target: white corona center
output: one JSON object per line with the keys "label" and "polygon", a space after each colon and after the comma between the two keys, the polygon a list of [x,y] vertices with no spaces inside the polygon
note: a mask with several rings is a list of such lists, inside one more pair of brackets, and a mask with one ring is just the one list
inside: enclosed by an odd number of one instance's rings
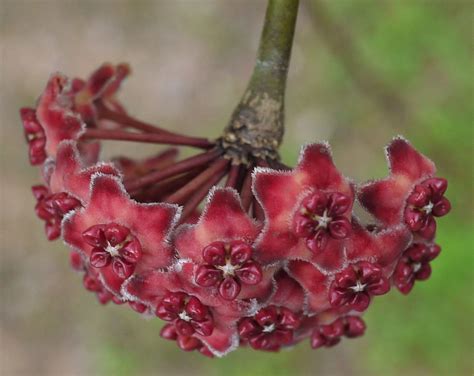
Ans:
{"label": "white corona center", "polygon": [[264,326],[262,331],[265,333],[270,333],[274,331],[275,329],[275,324],[272,323],[272,324],[265,326]]}
{"label": "white corona center", "polygon": [[217,268],[223,271],[225,277],[226,276],[233,276],[235,273],[235,271],[238,267],[231,264],[229,260],[227,260],[225,265],[221,266],[217,266]]}
{"label": "white corona center", "polygon": [[421,268],[421,263],[416,263],[414,264],[413,265],[413,270],[415,273],[419,271]]}
{"label": "white corona center", "polygon": [[434,205],[431,201],[420,210],[424,211],[427,214],[431,214],[431,213],[433,209]]}
{"label": "white corona center", "polygon": [[316,215],[312,216],[314,217],[312,218],[318,222],[318,228],[327,228],[328,224],[331,222],[332,218],[327,215],[327,210],[325,210],[322,216]]}
{"label": "white corona center", "polygon": [[183,311],[178,315],[180,319],[187,322],[191,321],[191,317],[187,315],[188,314],[184,311]]}
{"label": "white corona center", "polygon": [[107,243],[107,246],[105,250],[107,252],[113,257],[115,257],[119,256],[119,246],[113,246],[109,243]]}
{"label": "white corona center", "polygon": [[355,292],[360,292],[364,291],[364,290],[366,286],[366,284],[363,284],[359,281],[357,281],[355,286],[351,286],[350,288]]}

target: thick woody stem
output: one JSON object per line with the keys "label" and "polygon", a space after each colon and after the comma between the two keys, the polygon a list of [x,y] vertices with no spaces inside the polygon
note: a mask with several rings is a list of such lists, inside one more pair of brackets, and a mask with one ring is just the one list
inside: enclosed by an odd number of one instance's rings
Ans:
{"label": "thick woody stem", "polygon": [[242,99],[234,111],[230,121],[222,136],[221,143],[226,152],[235,162],[247,164],[251,156],[262,158],[279,159],[277,150],[282,140],[284,129],[284,99],[288,69],[291,53],[299,0],[269,0],[256,63],[253,73]]}

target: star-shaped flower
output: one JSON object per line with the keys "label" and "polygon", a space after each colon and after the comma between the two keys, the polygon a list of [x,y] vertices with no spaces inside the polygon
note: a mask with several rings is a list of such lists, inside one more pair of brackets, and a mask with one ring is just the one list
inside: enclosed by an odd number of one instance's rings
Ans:
{"label": "star-shaped flower", "polygon": [[198,222],[194,225],[185,224],[177,229],[175,239],[175,246],[181,259],[188,259],[197,264],[194,273],[195,282],[199,285],[217,291],[224,300],[245,299],[256,297],[263,297],[271,292],[271,277],[274,271],[274,267],[263,267],[259,259],[260,253],[252,244],[259,233],[261,226],[247,215],[242,208],[238,194],[233,189],[214,189],[210,193],[202,215]]}
{"label": "star-shaped flower", "polygon": [[140,204],[130,199],[118,178],[110,175],[96,174],[92,176],[90,200],[85,207],[65,219],[63,223],[65,241],[71,246],[84,254],[92,266],[98,269],[100,276],[107,288],[117,294],[121,293],[120,288],[125,279],[135,272],[140,273],[147,270],[151,270],[171,266],[173,253],[168,241],[169,234],[177,220],[179,213],[177,206],[166,204]]}
{"label": "star-shaped flower", "polygon": [[326,144],[313,144],[303,148],[297,168],[290,171],[279,171],[263,168],[257,169],[254,174],[253,190],[265,212],[266,223],[262,234],[255,245],[262,250],[262,261],[270,262],[280,259],[300,259],[312,262],[327,270],[335,270],[342,265],[344,240],[350,235],[351,229],[350,221],[354,196],[351,184],[336,168],[332,160],[330,150]]}
{"label": "star-shaped flower", "polygon": [[[211,353],[217,356],[222,356],[231,351],[238,345],[238,337],[236,323],[239,318],[251,309],[252,303],[237,300],[231,301],[225,301],[218,295],[209,294],[207,289],[195,284],[192,280],[193,272],[195,267],[191,262],[177,265],[167,271],[151,271],[143,273],[137,273],[124,283],[122,288],[123,294],[131,299],[147,305],[161,318],[172,322],[172,326],[178,335],[167,339],[175,339],[181,348],[180,340],[184,343],[196,343],[192,338],[199,340]],[[195,330],[191,333],[183,332],[179,333],[180,328],[176,328],[176,321],[186,329],[187,325],[183,325],[181,321],[191,322],[188,316],[192,318],[190,313],[186,311],[187,303],[183,306],[181,310],[171,309],[171,315],[166,316],[170,306],[167,302],[172,296],[185,296],[184,303],[189,302],[191,298],[199,300],[199,304],[203,305],[212,319],[212,325],[208,325],[207,329],[212,328],[212,332],[200,332]],[[210,324],[209,320],[203,320]]]}
{"label": "star-shaped flower", "polygon": [[370,182],[362,186],[358,195],[363,206],[379,220],[388,226],[403,222],[418,236],[430,240],[434,238],[436,227],[435,217],[445,216],[450,210],[450,202],[443,196],[447,188],[447,183],[445,179],[433,177],[436,170],[433,162],[413,148],[405,139],[397,137],[387,146],[387,156],[390,169],[390,176],[383,180]]}

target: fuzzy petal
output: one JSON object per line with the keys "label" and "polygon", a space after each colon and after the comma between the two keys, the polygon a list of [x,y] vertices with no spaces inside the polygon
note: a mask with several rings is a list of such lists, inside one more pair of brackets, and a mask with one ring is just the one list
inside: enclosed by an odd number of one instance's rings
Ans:
{"label": "fuzzy petal", "polygon": [[57,151],[56,163],[50,178],[49,184],[51,193],[66,192],[78,198],[85,204],[89,199],[91,178],[93,174],[100,173],[110,175],[119,176],[119,172],[113,165],[105,163],[98,164],[85,168],[78,151],[76,142],[71,140],[60,142]]}
{"label": "fuzzy petal", "polygon": [[299,283],[294,279],[284,272],[280,272],[275,278],[276,282],[276,290],[274,295],[271,300],[271,304],[278,306],[286,307],[295,312],[300,311],[303,305],[305,297],[303,289]]}
{"label": "fuzzy petal", "polygon": [[176,221],[178,210],[176,206],[164,204],[139,204],[129,198],[118,178],[109,175],[95,174],[92,178],[92,190],[89,203],[81,210],[66,218],[63,222],[65,241],[76,249],[80,250],[88,257],[93,247],[86,243],[82,235],[84,231],[92,226],[100,224],[115,223],[127,227],[140,243],[142,250],[142,257],[136,265],[135,273],[140,273],[144,271],[165,267],[171,265],[172,259],[172,250],[168,242],[168,236]]}
{"label": "fuzzy petal", "polygon": [[234,324],[236,321],[236,317],[221,317],[219,321],[215,321],[215,326],[213,331],[210,336],[202,336],[195,333],[195,337],[200,339],[209,349],[213,354],[219,357],[223,356],[229,352],[233,351],[238,347],[239,341],[236,328]]}
{"label": "fuzzy petal", "polygon": [[359,199],[363,206],[378,219],[388,225],[393,225],[401,222],[403,210],[405,206],[405,202],[411,188],[411,181],[403,177],[395,179],[391,177],[386,179],[369,183],[361,187],[359,193]]}
{"label": "fuzzy petal", "polygon": [[307,294],[308,308],[312,313],[319,313],[331,307],[328,298],[328,277],[322,273],[310,263],[302,261],[291,261],[288,265],[288,272],[295,280],[299,282]]}
{"label": "fuzzy petal", "polygon": [[304,184],[318,189],[330,191],[336,191],[351,196],[352,191],[348,183],[337,169],[332,159],[331,152],[328,145],[324,143],[317,143],[303,147],[297,169],[301,172],[301,178]]}
{"label": "fuzzy petal", "polygon": [[402,225],[384,230],[378,233],[374,233],[370,232],[354,219],[353,222],[353,236],[350,242],[346,242],[346,256],[350,262],[365,260],[379,265],[384,268],[391,265],[398,260],[400,256],[407,247],[412,239],[411,233],[406,227]]}
{"label": "fuzzy petal", "polygon": [[394,139],[387,147],[387,156],[390,168],[390,176],[386,179],[367,183],[360,188],[358,196],[361,203],[364,207],[378,219],[387,225],[393,225],[403,221],[403,212],[407,198],[417,182],[431,176],[435,173],[435,167],[433,162],[417,151],[405,140],[399,137]]}
{"label": "fuzzy petal", "polygon": [[58,145],[62,140],[77,139],[84,130],[85,125],[77,114],[71,111],[72,105],[71,98],[69,92],[71,83],[69,79],[61,74],[57,73],[52,75],[38,103],[36,115],[45,133],[46,139],[46,144],[45,148],[48,156],[55,158]]}
{"label": "fuzzy petal", "polygon": [[176,235],[175,246],[181,258],[188,258],[198,263],[203,262],[202,253],[204,248],[215,241],[222,240],[244,240],[251,245],[258,234],[260,228],[258,224],[251,219],[243,210],[237,193],[231,189],[221,189],[217,188],[212,190],[208,195],[207,204],[199,221],[194,225],[183,225],[178,228]]}
{"label": "fuzzy petal", "polygon": [[326,144],[314,144],[304,147],[297,167],[291,171],[279,171],[259,168],[255,170],[253,188],[255,195],[264,209],[267,221],[264,229],[256,244],[260,254],[260,259],[267,263],[285,258],[311,260],[315,257],[328,268],[339,267],[337,259],[341,260],[342,242],[328,240],[330,251],[320,256],[316,256],[309,249],[314,247],[301,241],[296,235],[293,218],[297,209],[308,194],[319,190],[327,192],[336,192],[349,197],[350,205],[346,205],[348,213],[351,210],[354,194],[352,185],[337,170],[333,162],[329,148]]}
{"label": "fuzzy petal", "polygon": [[387,152],[391,173],[395,175],[405,175],[413,182],[422,178],[434,175],[436,169],[434,163],[425,156],[417,151],[409,142],[399,136],[393,140],[387,147]]}
{"label": "fuzzy petal", "polygon": [[129,297],[129,300],[134,300],[145,303],[145,304],[154,306],[168,291],[180,291],[181,287],[180,282],[175,273],[171,273],[156,271],[152,271],[138,275],[135,275],[122,285],[122,291],[124,296]]}

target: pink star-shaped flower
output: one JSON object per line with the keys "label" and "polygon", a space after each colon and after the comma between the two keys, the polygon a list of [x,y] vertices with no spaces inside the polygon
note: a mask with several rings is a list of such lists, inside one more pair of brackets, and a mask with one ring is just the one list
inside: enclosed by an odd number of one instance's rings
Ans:
{"label": "pink star-shaped flower", "polygon": [[313,144],[303,148],[297,168],[290,171],[277,171],[259,167],[254,174],[254,192],[265,212],[266,223],[262,234],[258,239],[256,245],[261,251],[261,260],[270,262],[280,259],[299,259],[312,262],[327,270],[334,270],[340,267],[343,259],[343,241],[350,236],[351,228],[350,221],[354,196],[352,185],[336,168],[332,160],[329,148],[326,144]]}
{"label": "pink star-shaped flower", "polygon": [[186,310],[177,312],[178,318],[173,315],[169,317],[174,329],[179,335],[174,338],[180,347],[180,341],[186,341],[197,342],[189,338],[195,338],[205,345],[215,356],[222,356],[231,351],[238,345],[238,339],[236,321],[252,308],[252,304],[241,300],[225,301],[218,294],[212,295],[204,288],[192,282],[192,274],[195,266],[192,262],[175,265],[166,272],[158,271],[151,271],[143,273],[137,273],[124,283],[122,290],[125,296],[149,306],[156,312],[158,317],[167,319],[158,311],[162,310],[163,302],[174,294],[179,296],[185,294],[188,300],[192,297],[205,307],[212,318],[212,333],[204,332],[200,333],[196,330],[192,333],[187,333],[175,328],[176,320],[186,329],[186,325],[182,325],[181,321],[190,322],[192,318]]}
{"label": "pink star-shaped flower", "polygon": [[63,219],[70,211],[74,210],[87,203],[89,199],[91,178],[93,174],[99,173],[119,176],[118,172],[111,164],[103,163],[98,164],[88,167],[84,167],[77,150],[75,141],[69,140],[61,142],[58,148],[57,158],[56,162],[52,161],[45,166],[45,176],[49,186],[37,185],[32,187],[33,193],[37,201],[35,208],[38,217],[45,221],[45,231],[48,239],[51,240],[57,239],[61,233],[61,223]]}
{"label": "pink star-shaped flower", "polygon": [[121,294],[120,289],[123,282],[135,272],[140,273],[144,271],[166,267],[172,264],[173,253],[168,241],[168,237],[176,222],[179,214],[177,206],[165,204],[140,204],[130,199],[118,178],[110,175],[96,174],[92,176],[90,200],[84,208],[68,217],[63,221],[64,240],[71,246],[84,254],[92,266],[99,270],[100,277],[107,288],[117,294]]}
{"label": "pink star-shaped flower", "polygon": [[445,179],[433,177],[436,170],[433,162],[413,148],[405,139],[397,137],[387,146],[387,156],[390,169],[390,176],[383,180],[370,182],[361,187],[358,196],[363,206],[379,220],[387,225],[394,225],[398,223],[405,223],[416,235],[429,240],[434,238],[436,227],[435,217],[445,216],[450,210],[450,202],[443,196],[447,188],[447,183]]}
{"label": "pink star-shaped flower", "polygon": [[296,336],[302,320],[301,308],[304,303],[304,294],[303,290],[299,284],[285,272],[281,271],[275,277],[275,292],[269,301],[254,313],[251,316],[245,317],[239,321],[238,329],[241,342],[247,343],[253,348],[257,350],[272,351],[278,351],[281,347],[291,345],[296,343]]}
{"label": "pink star-shaped flower", "polygon": [[237,192],[231,189],[214,189],[210,193],[202,215],[195,225],[184,224],[176,230],[175,246],[181,259],[190,260],[196,265],[193,275],[195,281],[198,285],[217,292],[224,300],[245,299],[256,297],[263,297],[271,292],[271,278],[274,271],[274,267],[264,267],[259,260],[260,252],[253,245],[255,239],[259,233],[261,226],[247,215],[242,208]]}

